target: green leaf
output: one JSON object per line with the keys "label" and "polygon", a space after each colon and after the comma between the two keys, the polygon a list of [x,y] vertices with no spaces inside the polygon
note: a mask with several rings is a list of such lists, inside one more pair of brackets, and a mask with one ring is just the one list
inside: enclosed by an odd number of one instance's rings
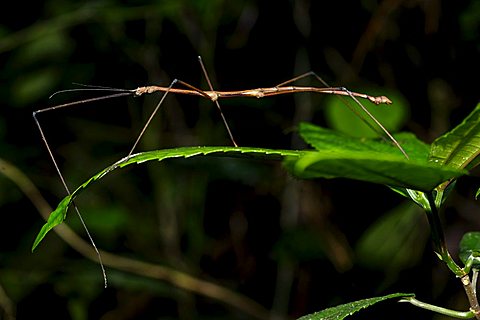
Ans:
{"label": "green leaf", "polygon": [[301,178],[346,178],[410,189],[427,192],[431,190],[444,181],[464,175],[467,171],[444,167],[439,167],[424,161],[407,160],[400,155],[394,155],[387,153],[344,150],[339,149],[320,152],[306,152],[298,158],[287,160],[286,164],[287,168],[297,176]]}
{"label": "green leaf", "polygon": [[171,158],[189,157],[201,155],[231,156],[252,158],[255,157],[272,160],[281,160],[284,156],[297,157],[303,153],[303,151],[287,150],[276,150],[260,148],[220,147],[189,147],[151,151],[137,154],[124,158],[96,174],[81,185],[68,196],[63,199],[55,210],[51,214],[37,236],[32,247],[32,251],[36,248],[41,241],[50,230],[64,221],[69,207],[77,196],[90,185],[116,169],[125,167],[132,164],[138,164],[149,161],[156,160],[160,161]]}
{"label": "green leaf", "polygon": [[477,166],[480,160],[478,156],[480,149],[480,104],[478,104],[474,110],[466,117],[462,123],[449,132],[438,138],[432,143],[430,152],[429,161],[437,164],[470,170],[474,167]]}
{"label": "green leaf", "polygon": [[325,143],[326,150],[321,152],[286,150],[277,150],[258,148],[215,147],[189,147],[151,151],[137,154],[119,161],[98,173],[81,185],[69,196],[64,199],[46,223],[37,237],[32,248],[32,251],[48,232],[65,219],[69,205],[81,191],[113,170],[134,164],[155,160],[161,161],[169,158],[188,157],[199,155],[213,154],[217,156],[240,156],[252,158],[279,160],[285,157],[290,157],[286,164],[291,167],[293,172],[301,177],[308,178],[318,177],[331,178],[342,177],[419,190],[429,190],[446,180],[463,175],[464,171],[439,167],[428,163],[424,158],[424,146],[412,136],[404,135],[405,141],[411,141],[407,145],[414,146],[409,149],[418,160],[406,160],[400,152],[388,143],[376,140],[351,140],[351,138],[336,134],[331,131],[304,125],[310,132],[309,139],[319,139],[323,137],[325,141],[334,141],[334,143]]}
{"label": "green leaf", "polygon": [[[391,142],[380,139],[373,139],[357,138],[346,135],[333,130],[320,127],[307,123],[301,123],[299,127],[299,132],[303,139],[318,151],[329,149],[338,149],[356,151],[373,151],[396,154],[402,155],[401,151]],[[430,149],[429,145],[421,141],[413,133],[399,133],[394,136],[408,155],[410,159],[426,160]]]}
{"label": "green leaf", "polygon": [[[427,191],[432,189],[443,181],[462,175],[464,171],[435,166],[422,159],[424,155],[424,146],[412,136],[405,136],[412,146],[411,151],[418,160],[406,160],[400,152],[389,144],[379,141],[347,140],[352,138],[336,135],[331,131],[323,131],[319,128],[309,127],[309,129],[321,134],[310,134],[308,139],[319,138],[323,134],[336,143],[330,144],[325,144],[326,150],[321,152],[286,150],[277,150],[258,148],[217,147],[189,147],[151,151],[137,154],[119,161],[98,173],[81,185],[70,195],[63,200],[42,228],[33,245],[32,252],[49,231],[64,220],[69,206],[76,196],[94,182],[116,169],[130,165],[155,160],[161,161],[170,158],[187,157],[212,154],[218,156],[237,156],[275,160],[281,160],[284,156],[289,158],[285,163],[290,170],[300,177],[309,178],[321,177],[326,178],[348,178],[412,189]],[[354,145],[358,145],[355,151]]]}
{"label": "green leaf", "polygon": [[464,234],[459,244],[460,249],[459,256],[462,262],[466,265],[471,264],[472,267],[476,268],[480,268],[480,232],[471,232]]}
{"label": "green leaf", "polygon": [[377,303],[385,300],[398,298],[413,297],[413,294],[397,293],[380,297],[376,297],[362,300],[360,300],[330,308],[311,314],[302,317],[297,320],[341,320],[363,309],[367,308]]}
{"label": "green leaf", "polygon": [[439,166],[428,162],[428,145],[419,140],[412,134],[404,133],[396,135],[397,139],[409,156],[409,160],[405,158],[401,152],[391,142],[378,139],[371,139],[355,138],[327,129],[315,126],[311,124],[302,123],[299,129],[301,136],[320,152],[306,152],[298,158],[287,161],[287,167],[296,175],[302,178],[332,178],[341,177],[383,184],[396,187],[396,190],[411,189],[422,191],[430,191],[444,181],[463,175],[466,171],[458,169]]}
{"label": "green leaf", "polygon": [[32,249],[32,253],[40,242],[51,229],[56,226],[63,222],[66,217],[67,210],[72,200],[72,196],[67,196],[60,202],[58,206],[50,215],[47,221],[43,226],[37,236],[33,244]]}

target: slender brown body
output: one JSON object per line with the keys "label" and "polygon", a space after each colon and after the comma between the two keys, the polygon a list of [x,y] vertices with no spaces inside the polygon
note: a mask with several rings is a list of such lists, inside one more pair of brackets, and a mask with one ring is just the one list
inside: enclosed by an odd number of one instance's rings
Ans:
{"label": "slender brown body", "polygon": [[260,98],[283,94],[288,94],[306,92],[341,95],[346,96],[353,96],[366,99],[377,105],[380,104],[390,104],[393,102],[385,96],[381,96],[375,97],[361,93],[351,92],[345,88],[337,87],[333,88],[333,87],[326,88],[298,86],[280,86],[265,88],[260,88],[244,90],[228,91],[205,91],[194,88],[190,89],[184,89],[154,86],[147,86],[143,87],[140,87],[134,90],[135,95],[139,96],[144,94],[148,94],[156,92],[169,92],[179,94],[183,94],[201,96],[208,98],[213,101],[223,98],[246,97],[251,97]]}

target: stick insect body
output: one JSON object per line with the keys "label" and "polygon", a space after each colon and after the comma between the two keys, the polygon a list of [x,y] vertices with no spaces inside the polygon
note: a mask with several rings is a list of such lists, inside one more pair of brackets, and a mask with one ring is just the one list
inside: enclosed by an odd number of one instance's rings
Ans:
{"label": "stick insect body", "polygon": [[[44,133],[37,116],[40,113],[91,102],[125,96],[140,96],[157,92],[162,92],[164,93],[160,100],[146,122],[129,152],[126,157],[131,156],[148,126],[163,103],[167,95],[170,93],[199,96],[210,100],[215,103],[233,145],[238,146],[220,107],[219,99],[242,97],[248,97],[261,98],[284,94],[300,93],[305,92],[328,94],[351,98],[369,118],[373,120],[378,127],[376,128],[344,100],[345,104],[369,126],[382,136],[386,135],[389,140],[394,143],[407,159],[408,156],[400,145],[388,131],[362,104],[358,99],[365,99],[377,105],[382,104],[391,104],[392,102],[387,97],[383,96],[374,97],[366,94],[353,92],[343,87],[330,87],[317,75],[313,72],[309,72],[277,85],[273,87],[231,91],[218,91],[214,90],[202,61],[198,56],[201,68],[209,86],[209,91],[202,90],[180,80],[174,79],[168,87],[154,86],[149,86],[139,87],[133,90],[104,87],[93,87],[87,86],[87,88],[63,90],[55,93],[50,97],[60,93],[76,91],[87,91],[110,92],[111,94],[58,105],[38,110],[33,112],[33,117],[51,159],[64,187],[69,195],[70,191]],[[90,241],[96,252],[102,269],[105,287],[107,287],[107,279],[101,256],[83,219],[77,206],[73,202],[73,205]],[[297,86],[287,85],[308,76],[313,76],[327,87]],[[185,87],[184,89],[173,87],[177,83]]]}

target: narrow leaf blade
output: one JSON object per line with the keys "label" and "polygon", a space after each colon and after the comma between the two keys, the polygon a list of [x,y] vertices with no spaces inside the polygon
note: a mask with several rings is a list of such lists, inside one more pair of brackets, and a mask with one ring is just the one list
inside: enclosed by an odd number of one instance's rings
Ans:
{"label": "narrow leaf blade", "polygon": [[50,215],[48,220],[41,229],[36,238],[32,247],[32,252],[36,248],[50,230],[64,221],[69,207],[76,197],[93,183],[99,180],[114,170],[125,167],[132,164],[138,164],[154,160],[161,161],[166,159],[183,157],[184,158],[201,155],[209,155],[239,157],[247,157],[249,158],[256,157],[268,160],[280,160],[287,156],[290,157],[297,157],[303,153],[303,151],[287,150],[278,150],[259,148],[251,148],[223,147],[220,146],[216,147],[188,147],[150,151],[137,154],[124,158],[94,175],[61,201],[56,209]]}
{"label": "narrow leaf blade", "polygon": [[341,320],[361,310],[369,307],[377,303],[390,299],[402,298],[409,297],[413,297],[413,294],[399,293],[389,295],[360,300],[330,308],[311,314],[298,318],[298,320]]}
{"label": "narrow leaf blade", "polygon": [[38,245],[42,240],[48,232],[56,226],[60,224],[65,220],[67,211],[69,206],[71,202],[71,196],[67,196],[60,202],[58,206],[50,215],[47,221],[43,226],[37,236],[32,246],[32,253]]}

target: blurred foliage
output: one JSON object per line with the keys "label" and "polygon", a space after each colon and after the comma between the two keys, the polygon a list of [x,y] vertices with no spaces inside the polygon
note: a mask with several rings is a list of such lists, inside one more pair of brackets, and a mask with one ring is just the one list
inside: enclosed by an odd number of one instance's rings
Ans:
{"label": "blurred foliage", "polygon": [[[267,2],[249,0],[235,1],[91,1],[48,0],[33,2],[11,2],[0,14],[0,96],[0,157],[13,163],[31,179],[51,204],[66,196],[31,118],[32,111],[93,96],[88,92],[66,93],[48,97],[57,91],[79,87],[75,83],[133,89],[148,84],[168,85],[175,77],[200,88],[208,88],[195,57],[202,56],[214,87],[225,90],[272,86],[312,69],[330,83],[356,91],[390,96],[394,102],[385,112],[397,115],[393,130],[410,131],[428,143],[466,116],[478,101],[478,88],[473,76],[478,74],[480,11],[477,1],[362,1],[349,3],[302,0]],[[408,231],[416,216],[403,206],[400,197],[384,187],[344,180],[305,182],[290,179],[278,164],[224,158],[171,160],[163,164],[153,163],[110,177],[81,196],[77,202],[99,247],[120,255],[163,265],[232,289],[282,317],[292,317],[356,299],[393,292],[410,292],[448,306],[459,286],[449,281],[447,270],[439,269],[430,277],[435,261],[426,239],[413,237]],[[31,243],[44,220],[17,186],[2,176],[0,180],[0,203],[2,222],[0,261],[0,317],[7,319],[16,312],[17,319],[40,317],[55,319],[135,319],[140,318],[213,319],[254,317],[225,300],[207,298],[160,281],[107,268],[110,286],[103,290],[100,269],[53,234],[35,254],[30,253]],[[39,114],[39,118],[71,189],[93,174],[126,154],[159,96],[137,98],[120,98]],[[290,149],[304,147],[294,130],[301,120],[323,125],[347,122],[323,114],[327,103],[321,95],[302,94],[264,99],[239,99],[221,102],[226,117],[240,146]],[[215,108],[209,101],[172,95],[167,100],[144,137],[138,151],[193,145],[230,145],[228,136]],[[479,229],[478,206],[473,199],[475,176],[458,182],[458,193],[450,199],[445,216],[447,240],[454,251],[464,231]],[[415,310],[389,306],[389,319],[407,319]],[[379,259],[391,259],[385,268],[394,281],[385,285]],[[73,214],[66,221],[85,239],[84,232]],[[357,317],[379,318],[386,309],[378,308]],[[385,246],[375,249],[370,239],[384,240]],[[360,131],[356,124],[348,124],[349,135]],[[300,84],[320,85],[311,79],[303,79]],[[393,235],[379,231],[394,230],[406,226]],[[391,257],[383,248],[399,251]],[[362,264],[370,254],[372,265]],[[368,110],[379,108],[366,102]]]}
{"label": "blurred foliage", "polygon": [[[325,104],[326,120],[329,126],[339,131],[355,137],[376,137],[379,135],[377,131],[373,131],[371,127],[363,123],[359,115],[363,118],[369,119],[365,112],[353,103],[348,102],[349,106],[356,111],[352,112],[349,107],[345,107],[345,99],[341,99],[330,97]],[[370,90],[369,88],[368,93],[375,96],[385,95],[395,102],[393,106],[386,106],[382,105],[369,111],[389,132],[396,132],[403,128],[408,118],[409,108],[404,98],[395,91],[389,91],[385,89]],[[376,127],[372,122],[372,126]]]}
{"label": "blurred foliage", "polygon": [[421,260],[425,245],[428,238],[428,225],[425,220],[421,209],[413,203],[406,203],[393,208],[389,213],[388,211],[369,227],[365,230],[364,235],[357,241],[356,251],[359,263],[383,272],[396,274],[399,270],[412,267]]}

